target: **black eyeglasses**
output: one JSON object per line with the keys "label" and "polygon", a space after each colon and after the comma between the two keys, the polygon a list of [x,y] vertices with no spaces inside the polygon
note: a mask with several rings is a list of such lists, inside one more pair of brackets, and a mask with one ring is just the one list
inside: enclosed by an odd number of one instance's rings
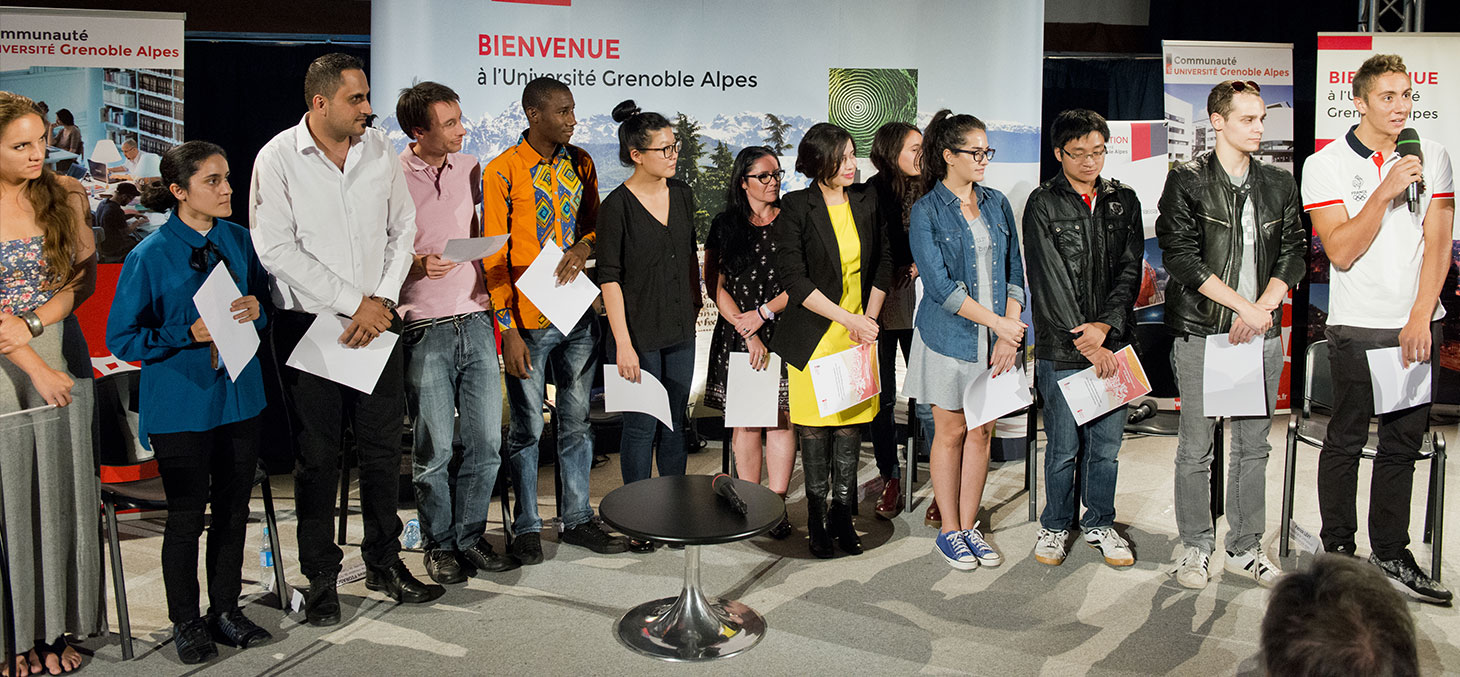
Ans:
{"label": "black eyeglasses", "polygon": [[1105,157],[1107,150],[1104,148],[1090,152],[1071,152],[1062,148],[1060,150],[1065,157],[1078,163],[1082,163],[1088,159],[1093,159],[1097,161]]}
{"label": "black eyeglasses", "polygon": [[231,269],[231,265],[227,259],[212,241],[205,241],[204,246],[193,248],[189,258],[189,265],[194,271],[209,273],[215,263],[222,262],[235,282],[239,281],[237,276]]}
{"label": "black eyeglasses", "polygon": [[785,170],[777,170],[773,172],[766,172],[758,174],[749,174],[744,176],[745,179],[753,179],[757,180],[764,185],[768,185],[773,182],[781,183],[785,174]]}
{"label": "black eyeglasses", "polygon": [[956,154],[966,154],[971,155],[976,162],[982,162],[986,159],[990,161],[995,157],[996,149],[991,148],[981,148],[965,149],[953,148],[947,149]]}
{"label": "black eyeglasses", "polygon": [[656,148],[639,148],[638,150],[642,152],[656,151],[661,152],[664,158],[677,157],[681,144],[678,140],[672,144]]}
{"label": "black eyeglasses", "polygon": [[1258,84],[1251,80],[1245,81],[1239,81],[1235,80],[1230,82],[1230,86],[1234,92],[1243,92],[1250,88],[1253,93],[1260,93],[1260,88]]}

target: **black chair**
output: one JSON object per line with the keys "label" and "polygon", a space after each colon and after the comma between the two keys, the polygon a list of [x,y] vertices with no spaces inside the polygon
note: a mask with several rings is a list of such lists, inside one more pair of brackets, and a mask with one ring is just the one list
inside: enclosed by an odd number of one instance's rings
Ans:
{"label": "black chair", "polygon": [[[1280,555],[1287,556],[1290,548],[1290,532],[1293,514],[1296,455],[1298,442],[1321,449],[1332,410],[1333,388],[1330,369],[1328,340],[1321,340],[1310,345],[1305,356],[1305,393],[1301,408],[1294,412],[1288,424],[1281,518]],[[1431,544],[1431,577],[1439,582],[1441,572],[1444,504],[1445,438],[1442,432],[1432,430],[1425,436],[1420,453],[1430,460],[1430,475],[1423,541]],[[1370,436],[1361,453],[1361,458],[1373,460],[1377,452],[1377,430],[1371,422]],[[1406,497],[1394,497],[1399,500],[1410,500]]]}
{"label": "black chair", "polygon": [[[167,510],[167,501],[155,460],[123,466],[101,466],[101,495],[117,610],[124,660],[131,660],[134,654],[116,514],[118,507],[129,507],[144,510]],[[261,466],[256,469],[254,484],[261,487],[266,521],[273,560],[274,588],[281,610],[287,610],[290,595],[280,555],[281,551],[269,477]]]}

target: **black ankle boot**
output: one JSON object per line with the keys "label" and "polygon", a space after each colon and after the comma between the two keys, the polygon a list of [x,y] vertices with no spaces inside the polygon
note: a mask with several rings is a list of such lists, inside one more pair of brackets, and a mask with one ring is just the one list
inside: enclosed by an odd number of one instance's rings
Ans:
{"label": "black ankle boot", "polygon": [[828,517],[827,530],[835,540],[837,545],[845,552],[852,555],[862,554],[863,550],[859,537],[856,533],[851,510],[846,504],[839,501],[833,501]]}

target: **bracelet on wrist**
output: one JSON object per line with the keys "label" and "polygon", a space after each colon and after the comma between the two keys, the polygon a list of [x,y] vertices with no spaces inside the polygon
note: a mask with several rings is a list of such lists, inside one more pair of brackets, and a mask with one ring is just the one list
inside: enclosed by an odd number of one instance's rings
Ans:
{"label": "bracelet on wrist", "polygon": [[44,325],[33,310],[27,310],[18,315],[26,324],[32,338],[40,336],[44,330]]}

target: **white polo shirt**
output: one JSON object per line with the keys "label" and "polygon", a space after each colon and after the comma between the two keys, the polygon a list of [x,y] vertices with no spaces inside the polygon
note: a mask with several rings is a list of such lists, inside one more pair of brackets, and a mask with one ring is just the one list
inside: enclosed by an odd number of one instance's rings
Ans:
{"label": "white polo shirt", "polygon": [[415,208],[395,149],[381,130],[367,128],[360,140],[349,147],[343,172],[317,147],[307,127],[307,114],[298,125],[280,132],[259,151],[253,170],[250,205],[251,234],[258,257],[272,277],[273,300],[278,308],[317,314],[331,312],[352,316],[364,296],[377,296],[397,301],[412,260],[415,231]]}
{"label": "white polo shirt", "polygon": [[[1416,297],[1423,256],[1423,219],[1433,198],[1454,198],[1451,162],[1444,147],[1428,139],[1421,139],[1425,188],[1417,215],[1410,212],[1403,194],[1389,204],[1382,217],[1381,226],[1370,247],[1345,271],[1330,264],[1330,305],[1327,324],[1368,328],[1399,329],[1405,325]],[[1302,196],[1305,212],[1343,204],[1350,218],[1358,213],[1399,158],[1395,153],[1385,154],[1367,149],[1354,133],[1355,126],[1341,139],[1336,139],[1311,156],[1303,166]],[[1443,305],[1437,303],[1433,319],[1445,317]]]}

